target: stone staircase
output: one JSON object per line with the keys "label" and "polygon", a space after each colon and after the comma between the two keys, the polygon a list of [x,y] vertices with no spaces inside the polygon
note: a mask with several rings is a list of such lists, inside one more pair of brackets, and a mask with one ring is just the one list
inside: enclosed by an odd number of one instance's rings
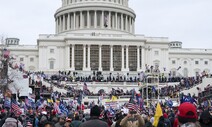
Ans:
{"label": "stone staircase", "polygon": [[203,82],[189,89],[181,91],[180,93],[184,93],[186,96],[189,92],[192,96],[194,93],[197,97],[198,96],[198,92],[197,87],[201,88],[202,91],[204,91],[204,89],[208,84],[212,84],[212,78],[203,78],[202,81]]}

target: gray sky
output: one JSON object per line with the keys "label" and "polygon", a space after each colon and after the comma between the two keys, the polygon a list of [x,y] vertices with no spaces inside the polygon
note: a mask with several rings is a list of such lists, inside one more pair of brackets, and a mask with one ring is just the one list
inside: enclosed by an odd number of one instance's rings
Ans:
{"label": "gray sky", "polygon": [[[169,37],[169,41],[182,41],[185,48],[208,48],[212,49],[212,0],[130,0],[130,7],[135,11],[137,15],[136,20],[136,34],[144,34],[145,36],[160,37]],[[15,37],[20,38],[21,44],[31,45],[31,44],[35,45],[39,34],[53,34],[55,31],[54,13],[61,5],[61,0],[1,0],[0,5],[0,36],[11,37]]]}

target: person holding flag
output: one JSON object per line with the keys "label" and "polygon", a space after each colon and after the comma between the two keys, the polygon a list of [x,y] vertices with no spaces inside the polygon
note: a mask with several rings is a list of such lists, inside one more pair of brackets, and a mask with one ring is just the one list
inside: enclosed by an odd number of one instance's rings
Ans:
{"label": "person holding flag", "polygon": [[144,127],[145,123],[145,122],[141,115],[136,112],[135,110],[129,109],[129,112],[126,117],[125,117],[121,120],[120,125],[122,127]]}

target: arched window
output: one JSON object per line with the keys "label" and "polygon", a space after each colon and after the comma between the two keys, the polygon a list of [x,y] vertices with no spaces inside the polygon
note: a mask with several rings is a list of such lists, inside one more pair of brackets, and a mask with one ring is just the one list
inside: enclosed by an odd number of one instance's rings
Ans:
{"label": "arched window", "polygon": [[54,69],[55,67],[55,59],[54,58],[50,58],[49,61],[49,69]]}
{"label": "arched window", "polygon": [[54,69],[54,61],[50,61],[50,69]]}

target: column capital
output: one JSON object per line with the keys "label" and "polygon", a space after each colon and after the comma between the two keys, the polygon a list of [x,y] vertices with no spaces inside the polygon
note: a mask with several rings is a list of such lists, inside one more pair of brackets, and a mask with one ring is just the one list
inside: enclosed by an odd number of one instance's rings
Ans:
{"label": "column capital", "polygon": [[70,47],[70,44],[67,44],[65,45]]}
{"label": "column capital", "polygon": [[113,48],[114,45],[110,45],[110,48]]}

